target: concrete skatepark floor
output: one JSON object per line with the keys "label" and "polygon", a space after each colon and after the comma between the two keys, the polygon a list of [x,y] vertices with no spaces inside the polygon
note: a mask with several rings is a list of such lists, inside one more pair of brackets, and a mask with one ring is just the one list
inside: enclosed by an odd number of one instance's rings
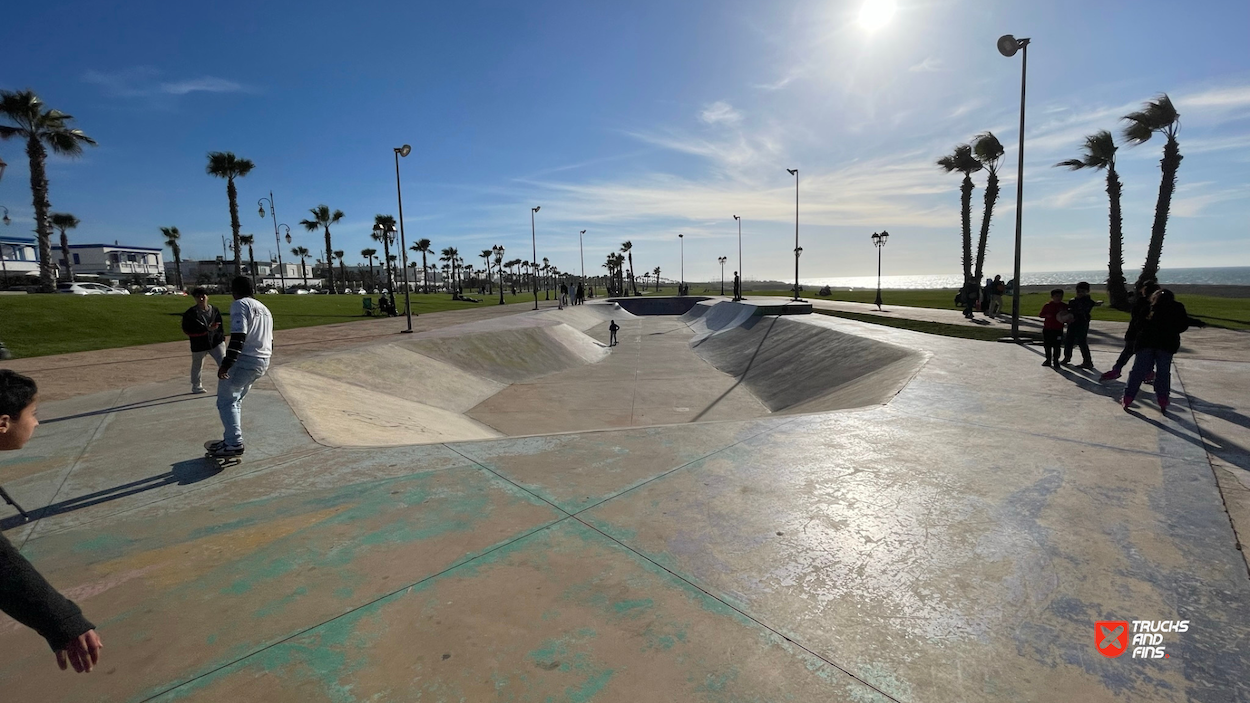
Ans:
{"label": "concrete skatepark floor", "polygon": [[[765,355],[772,335],[833,334],[923,354],[923,364],[876,403],[845,382],[853,408],[787,414],[771,410],[769,375],[742,385],[763,413],[696,423],[694,414],[585,432],[567,430],[579,413],[550,418],[540,432],[398,446],[334,447],[315,441],[274,378],[259,383],[245,404],[246,462],[216,474],[200,458],[199,444],[218,430],[212,398],[185,396],[185,380],[140,384],[46,403],[32,444],[0,463],[0,482],[41,519],[23,525],[6,506],[0,516],[6,535],[95,621],[105,642],[103,667],[88,676],[58,675],[42,639],[8,620],[0,620],[0,685],[12,700],[849,701],[1250,701],[1250,579],[1212,470],[1212,451],[1227,472],[1250,470],[1239,440],[1244,418],[1208,381],[1191,404],[1190,369],[1181,364],[1174,414],[1162,419],[1144,392],[1138,414],[1126,414],[1113,403],[1116,390],[1073,372],[1044,370],[1032,348],[948,339],[829,318],[719,326],[703,317],[680,328],[672,317],[633,321],[602,368],[628,378],[650,334],[708,347],[680,364],[737,364],[731,350],[707,351],[748,333]],[[1094,648],[1095,620],[1190,620],[1189,633],[1166,635],[1167,659],[1106,658]],[[495,379],[472,386],[487,399],[549,402],[585,365],[533,378],[532,389]],[[601,323],[584,311],[543,311],[541,325],[564,324],[597,337]],[[533,328],[518,315],[431,335]],[[1201,435],[1205,408],[1223,418],[1217,449]],[[503,425],[474,394],[461,412]],[[799,396],[783,407],[814,408],[828,391]],[[895,375],[906,354],[867,371]],[[369,357],[385,365],[396,349]]]}

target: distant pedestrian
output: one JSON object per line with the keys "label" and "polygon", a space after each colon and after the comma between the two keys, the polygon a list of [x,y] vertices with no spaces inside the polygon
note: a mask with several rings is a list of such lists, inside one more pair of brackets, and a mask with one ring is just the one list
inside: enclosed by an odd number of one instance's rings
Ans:
{"label": "distant pedestrian", "polygon": [[1082,357],[1082,362],[1077,368],[1084,369],[1092,369],[1093,365],[1087,340],[1093,308],[1102,304],[1102,301],[1095,301],[1090,296],[1090,283],[1082,281],[1076,285],[1076,296],[1068,302],[1068,308],[1073,318],[1068,326],[1064,341],[1064,355],[1062,364],[1070,364],[1074,345],[1079,347]]}
{"label": "distant pedestrian", "polygon": [[741,281],[739,273],[736,270],[733,275],[733,290],[734,300],[742,300]]}
{"label": "distant pedestrian", "polygon": [[1067,305],[1063,301],[1064,291],[1061,287],[1050,291],[1050,301],[1044,305],[1039,314],[1043,320],[1043,340],[1046,358],[1042,366],[1058,368],[1060,363],[1060,348],[1065,324],[1072,318]]}
{"label": "distant pedestrian", "polygon": [[231,335],[227,352],[218,374],[217,406],[223,427],[223,440],[206,445],[206,449],[215,456],[226,457],[239,456],[245,453],[241,425],[241,404],[254,382],[264,375],[269,366],[272,353],[273,325],[272,316],[268,308],[254,297],[251,280],[243,275],[233,278],[231,288],[234,299],[231,309]]}
{"label": "distant pedestrian", "polygon": [[961,292],[962,304],[964,308],[963,312],[963,316],[968,319],[972,319],[974,309],[977,305],[979,294],[977,281],[971,279],[966,280]]}
{"label": "distant pedestrian", "polygon": [[1138,282],[1130,314],[1130,321],[1124,339],[1124,346],[1113,367],[1100,377],[1101,382],[1121,378],[1123,367],[1134,357],[1137,336],[1146,317],[1150,311],[1150,298],[1160,288],[1154,279]]}
{"label": "distant pedestrian", "polygon": [[615,321],[611,319],[609,329],[609,346],[613,347],[617,345],[617,333],[620,328],[615,322]]}
{"label": "distant pedestrian", "polygon": [[[77,605],[59,593],[7,539],[0,533],[0,610],[16,621],[34,630],[43,637],[54,652],[59,669],[66,670],[69,665],[78,673],[90,672],[98,661],[103,644],[94,629],[94,625],[86,619]],[[8,369],[0,370],[0,451],[20,450],[30,438],[39,423],[36,415],[38,402],[37,386],[34,380]],[[5,650],[8,656],[15,654],[12,650]]]}
{"label": "distant pedestrian", "polygon": [[205,356],[211,356],[215,363],[220,367],[225,353],[223,321],[219,310],[208,302],[207,291],[200,286],[192,290],[192,296],[196,304],[183,313],[181,324],[182,331],[188,335],[192,354],[191,375],[192,394],[207,393],[202,384],[202,364]]}
{"label": "distant pedestrian", "polygon": [[1135,347],[1136,358],[1121,402],[1126,411],[1130,408],[1142,384],[1149,373],[1154,372],[1154,388],[1160,412],[1166,413],[1170,402],[1170,372],[1173,356],[1179,351],[1181,334],[1189,328],[1189,318],[1186,310],[1170,290],[1161,288],[1152,294],[1150,310],[1143,321],[1137,336]]}
{"label": "distant pedestrian", "polygon": [[991,283],[990,290],[990,304],[988,313],[990,317],[996,317],[1001,313],[1002,298],[1005,291],[1006,287],[1001,279],[1001,275],[996,275]]}
{"label": "distant pedestrian", "polygon": [[990,302],[990,298],[992,293],[994,281],[988,277],[985,280],[980,293],[980,309],[983,315],[989,316]]}
{"label": "distant pedestrian", "polygon": [[560,309],[569,304],[569,288],[567,282],[561,282],[559,286],[559,299],[558,306]]}
{"label": "distant pedestrian", "polygon": [[584,283],[579,281],[577,285],[576,293],[578,305],[583,305],[585,301],[585,297],[586,293]]}

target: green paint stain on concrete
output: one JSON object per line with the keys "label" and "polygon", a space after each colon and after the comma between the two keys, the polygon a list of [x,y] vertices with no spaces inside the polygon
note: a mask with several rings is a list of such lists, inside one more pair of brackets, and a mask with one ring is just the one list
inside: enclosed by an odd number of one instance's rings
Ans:
{"label": "green paint stain on concrete", "polygon": [[334,590],[333,596],[338,599],[349,599],[354,595],[355,589],[351,587],[339,587]]}
{"label": "green paint stain on concrete", "polygon": [[259,618],[265,618],[280,612],[303,596],[307,595],[309,591],[307,587],[302,586],[297,588],[290,594],[261,608],[257,609],[254,613],[254,617]]}
{"label": "green paint stain on concrete", "polygon": [[612,609],[618,614],[624,615],[628,613],[637,614],[642,613],[631,613],[636,610],[652,608],[654,604],[651,598],[645,598],[641,599],[618,601],[612,605]]}
{"label": "green paint stain on concrete", "polygon": [[75,542],[71,549],[74,554],[88,554],[100,559],[112,559],[126,553],[131,545],[135,544],[136,540],[107,534],[98,534],[93,537]]}

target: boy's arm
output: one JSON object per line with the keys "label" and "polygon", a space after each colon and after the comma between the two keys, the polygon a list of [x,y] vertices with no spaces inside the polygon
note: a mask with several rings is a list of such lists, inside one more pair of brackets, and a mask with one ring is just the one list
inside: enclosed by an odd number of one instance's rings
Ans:
{"label": "boy's arm", "polygon": [[196,333],[193,327],[194,320],[194,316],[191,309],[189,309],[183,313],[181,324],[182,331],[189,336],[194,336]]}
{"label": "boy's arm", "polygon": [[54,651],[64,650],[69,643],[95,627],[84,618],[78,606],[55,590],[4,536],[0,534],[0,610],[19,622],[33,629],[45,639]]}
{"label": "boy's arm", "polygon": [[245,343],[250,323],[244,307],[240,305],[236,311],[232,305],[232,317],[230,341],[225,356],[219,370],[219,378],[225,378],[229,371],[237,360]]}

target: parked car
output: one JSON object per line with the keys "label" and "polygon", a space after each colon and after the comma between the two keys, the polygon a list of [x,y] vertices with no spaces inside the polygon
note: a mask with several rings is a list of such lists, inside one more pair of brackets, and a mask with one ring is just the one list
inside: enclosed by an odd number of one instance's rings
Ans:
{"label": "parked car", "polygon": [[113,290],[109,287],[101,284],[88,282],[63,282],[58,284],[56,292],[61,294],[84,295],[99,295],[110,294]]}
{"label": "parked car", "polygon": [[104,286],[105,290],[105,294],[116,295],[130,295],[130,291],[126,288],[115,286]]}

